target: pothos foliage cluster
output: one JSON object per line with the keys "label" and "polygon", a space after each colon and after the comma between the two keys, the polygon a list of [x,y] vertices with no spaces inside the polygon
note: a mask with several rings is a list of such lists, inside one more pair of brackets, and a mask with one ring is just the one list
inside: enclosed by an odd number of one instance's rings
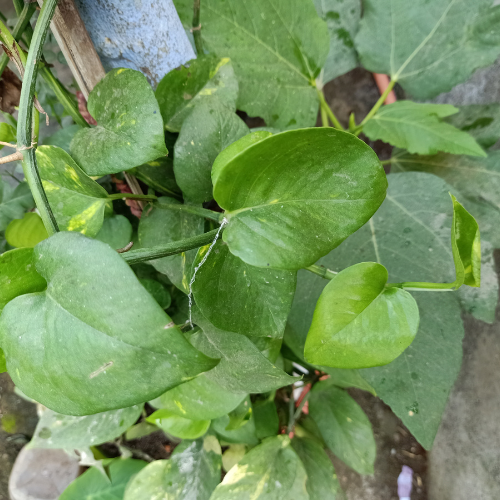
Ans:
{"label": "pothos foliage cluster", "polygon": [[[395,83],[418,100],[429,99],[469,77],[475,69],[492,63],[500,53],[499,10],[488,0],[403,0],[363,0],[363,14],[358,0],[203,0],[195,3],[193,32],[198,58],[167,75],[154,92],[142,74],[130,69],[112,70],[92,91],[87,106],[98,125],[89,127],[82,121],[57,133],[42,145],[31,149],[33,91],[43,42],[56,1],[45,0],[27,58],[19,122],[0,125],[4,141],[17,137],[27,181],[12,189],[6,181],[1,183],[0,226],[9,249],[0,256],[0,338],[3,366],[23,393],[46,406],[31,446],[80,450],[80,455],[91,456],[90,448],[122,436],[130,440],[162,428],[178,445],[170,459],[149,463],[129,458],[102,461],[108,476],[93,467],[75,481],[60,498],[77,499],[84,493],[133,500],[147,498],[214,500],[241,498],[326,500],[339,497],[340,489],[326,448],[360,474],[372,474],[376,451],[370,421],[345,388],[356,387],[376,394],[389,404],[424,447],[430,449],[461,360],[462,325],[460,307],[485,321],[492,321],[497,298],[496,280],[487,278],[480,290],[481,252],[476,214],[483,229],[483,263],[492,274],[492,249],[498,245],[498,153],[488,151],[500,135],[499,106],[463,108],[407,101],[381,106]],[[390,88],[361,123],[353,115],[346,131],[327,106],[322,91],[323,83],[361,64],[370,71],[391,74]],[[116,193],[108,177],[125,171],[136,176],[148,189],[146,196]],[[389,173],[359,134],[396,145]],[[193,1],[176,0],[177,10],[188,31],[193,25]],[[139,222],[118,201],[125,196],[146,203]],[[235,109],[263,118],[268,127],[250,130]],[[293,390],[303,384],[309,392],[297,402]],[[320,107],[324,127],[314,127]],[[133,250],[116,252],[133,240]],[[33,212],[33,193],[40,215]]]}

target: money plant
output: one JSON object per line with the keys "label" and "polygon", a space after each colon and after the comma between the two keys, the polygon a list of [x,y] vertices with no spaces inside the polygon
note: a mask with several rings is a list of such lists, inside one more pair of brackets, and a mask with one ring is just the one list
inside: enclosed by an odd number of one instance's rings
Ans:
{"label": "money plant", "polygon": [[[2,44],[23,78],[17,122],[11,115],[0,127],[4,146],[15,148],[7,160],[21,160],[25,180],[14,186],[6,176],[0,185],[0,224],[3,252],[0,258],[0,369],[8,372],[20,392],[46,407],[29,447],[64,448],[91,467],[65,490],[61,500],[88,498],[212,500],[257,499],[334,500],[342,495],[331,459],[332,453],[359,474],[373,474],[376,449],[371,423],[348,389],[359,388],[383,399],[426,450],[431,447],[461,362],[462,311],[492,323],[498,293],[491,255],[498,244],[500,153],[490,149],[500,136],[499,105],[458,107],[428,101],[467,79],[478,68],[492,64],[500,53],[500,9],[487,0],[333,0],[201,0],[175,0],[178,13],[199,56],[152,86],[141,72],[128,68],[113,69],[95,86],[88,99],[88,125],[70,92],[55,77],[42,51],[57,0],[45,0],[34,29],[29,22],[36,7],[17,1],[18,19],[11,31],[1,23]],[[324,99],[323,84],[358,66],[391,76],[389,86],[365,118],[352,115],[348,124],[341,124]],[[168,436],[172,456],[159,461],[136,453],[126,443],[159,430]],[[56,98],[66,126],[49,138],[38,139],[45,90]],[[381,161],[369,144],[379,139],[395,147],[391,159]],[[250,129],[242,114],[262,118],[266,126]],[[383,105],[396,84],[406,99]],[[121,455],[111,459],[100,445],[112,442]],[[480,288],[481,255],[486,276]]]}

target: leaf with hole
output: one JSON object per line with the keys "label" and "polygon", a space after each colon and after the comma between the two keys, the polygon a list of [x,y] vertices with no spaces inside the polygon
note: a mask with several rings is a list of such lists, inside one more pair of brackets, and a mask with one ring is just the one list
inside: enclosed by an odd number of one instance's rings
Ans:
{"label": "leaf with hole", "polygon": [[5,237],[10,246],[20,248],[32,248],[41,241],[47,238],[48,234],[42,220],[38,214],[34,213],[26,213],[22,219],[16,219],[10,222],[5,232]]}

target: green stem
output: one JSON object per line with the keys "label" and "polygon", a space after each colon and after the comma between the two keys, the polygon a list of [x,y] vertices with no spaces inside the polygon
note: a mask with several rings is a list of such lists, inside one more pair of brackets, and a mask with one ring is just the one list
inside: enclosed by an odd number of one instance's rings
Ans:
{"label": "green stem", "polygon": [[142,195],[131,193],[119,193],[115,194],[109,194],[108,197],[109,200],[116,200],[129,199],[145,201],[156,201],[158,198],[154,195]]}
{"label": "green stem", "polygon": [[302,399],[294,414],[293,418],[295,422],[298,418],[299,418],[302,412],[302,410],[308,400],[311,393],[311,390],[309,390],[305,396]]}
{"label": "green stem", "polygon": [[311,272],[320,276],[325,279],[329,279],[330,280],[334,278],[338,273],[330,270],[322,266],[315,265],[311,265],[306,268],[305,269]]}
{"label": "green stem", "polygon": [[323,127],[330,127],[329,121],[328,119],[328,115],[326,111],[323,106],[320,106],[320,108],[322,124]]}
{"label": "green stem", "polygon": [[335,115],[326,101],[323,91],[317,88],[317,93],[319,98],[322,111],[324,111],[327,115],[336,129],[340,130],[344,130],[344,129],[338,120]]}
{"label": "green stem", "polygon": [[57,0],[45,0],[38,19],[34,32],[31,47],[28,54],[20,99],[17,135],[17,144],[18,150],[22,151],[24,157],[23,164],[23,171],[48,234],[51,235],[59,231],[58,226],[45,193],[38,170],[35,149],[32,144],[33,124],[33,106],[38,68],[37,61],[41,59],[43,45],[57,4]]}
{"label": "green stem", "polygon": [[456,288],[456,283],[442,283],[420,282],[405,282],[401,283],[387,283],[385,288],[389,288],[394,287],[409,290],[432,291],[454,291]]}
{"label": "green stem", "polygon": [[200,12],[201,8],[200,4],[202,0],[194,0],[193,7],[193,17],[192,24],[194,41],[196,49],[198,56],[202,56],[204,54],[203,43],[201,35]]}
{"label": "green stem", "polygon": [[169,244],[147,248],[139,249],[120,254],[129,264],[135,264],[185,252],[192,249],[201,247],[206,245],[212,243],[219,229],[215,229],[207,233],[190,238],[174,242]]}
{"label": "green stem", "polygon": [[189,205],[181,204],[169,204],[159,203],[154,207],[161,209],[175,210],[188,213],[209,219],[210,220],[220,223],[220,218],[221,214],[210,210],[199,207]]}

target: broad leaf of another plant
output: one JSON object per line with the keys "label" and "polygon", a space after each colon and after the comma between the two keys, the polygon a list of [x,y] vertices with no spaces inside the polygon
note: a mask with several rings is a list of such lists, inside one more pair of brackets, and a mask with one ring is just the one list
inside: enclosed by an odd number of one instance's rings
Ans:
{"label": "broad leaf of another plant", "polygon": [[48,234],[41,218],[37,213],[25,213],[23,219],[16,219],[10,222],[5,232],[5,238],[10,245],[17,248],[32,248],[41,241],[47,238]]}
{"label": "broad leaf of another plant", "polygon": [[314,82],[324,64],[329,48],[329,38],[326,24],[319,18],[311,1],[297,0],[228,0],[224,2],[217,0],[205,0],[201,12],[202,36],[207,49],[220,57],[230,57],[239,83],[239,95],[237,107],[252,116],[261,116],[267,125],[281,129],[313,126],[316,120],[319,104]]}
{"label": "broad leaf of another plant", "polygon": [[306,490],[306,484],[307,478],[305,469],[299,457],[291,446],[291,439],[287,436],[281,435],[266,439],[258,446],[249,451],[226,475],[212,495],[211,500],[232,500],[237,499],[248,500],[306,500],[310,498]]}
{"label": "broad leaf of another plant", "polygon": [[365,224],[381,204],[385,196],[387,181],[382,166],[371,148],[350,134],[327,128],[313,128],[287,132],[271,136],[244,150],[225,165],[217,178],[214,188],[215,199],[225,211],[225,217],[229,222],[223,233],[223,238],[232,253],[253,266],[295,270],[312,264]]}
{"label": "broad leaf of another plant", "polygon": [[489,0],[432,0],[364,0],[364,13],[355,42],[363,67],[373,72],[388,74],[415,98],[424,100],[449,90],[457,84],[466,80],[476,69],[492,64],[500,53],[500,31],[499,27],[500,9]]}
{"label": "broad leaf of another plant", "polygon": [[123,500],[144,500],[149,499],[168,500],[172,499],[195,500],[209,500],[216,486],[220,483],[221,473],[221,450],[219,442],[213,435],[209,435],[195,441],[184,441],[177,447],[169,460],[159,460],[151,463],[138,474],[128,485]]}
{"label": "broad leaf of another plant", "polygon": [[370,422],[361,408],[351,397],[347,392],[328,383],[320,382],[314,386],[309,401],[309,414],[317,425],[325,442],[330,450],[351,468],[361,474],[373,474],[373,469],[376,453],[376,446]]}
{"label": "broad leaf of another plant", "polygon": [[150,187],[164,195],[178,197],[180,196],[180,189],[177,185],[175,178],[173,167],[173,161],[171,157],[161,157],[157,159],[146,163],[138,167],[131,169],[130,173],[134,175]]}
{"label": "broad leaf of another plant", "polygon": [[[198,271],[192,287],[194,298],[203,315],[218,328],[248,336],[282,338],[286,322],[293,299],[296,282],[296,272],[255,267],[247,264],[229,251],[228,245],[220,241],[214,247],[209,257]],[[199,249],[193,265],[199,265],[209,247],[205,246]]]}
{"label": "broad leaf of another plant", "polygon": [[59,498],[59,500],[122,500],[127,485],[141,470],[147,466],[147,463],[141,460],[129,459],[118,459],[112,460],[107,469],[108,470],[109,478],[104,475],[102,471],[95,467],[90,468],[69,485]]}
{"label": "broad leaf of another plant", "polygon": [[155,93],[159,105],[166,129],[172,132],[179,132],[185,119],[198,104],[216,98],[234,112],[236,108],[236,102],[238,95],[238,84],[229,58],[220,58],[212,56],[206,56],[188,62],[178,70],[169,72],[160,82]]}
{"label": "broad leaf of another plant", "polygon": [[313,0],[318,14],[327,24],[330,37],[330,50],[325,63],[321,77],[322,82],[326,83],[339,76],[344,74],[358,66],[358,59],[353,40],[358,30],[361,13],[361,2],[358,0]]}
{"label": "broad leaf of another plant", "polygon": [[154,93],[146,78],[141,72],[130,69],[121,68],[112,70],[93,89],[88,98],[88,110],[98,123],[96,127],[82,129],[76,134],[71,143],[71,152],[76,161],[88,175],[103,175],[128,170],[168,154],[165,144],[163,121]]}
{"label": "broad leaf of another plant", "polygon": [[169,434],[180,439],[196,439],[204,435],[209,429],[211,421],[209,420],[193,420],[182,417],[166,409],[160,409],[151,414],[146,420],[149,422],[154,424]]}
{"label": "broad leaf of another plant", "polygon": [[487,156],[472,136],[439,119],[459,112],[458,108],[445,104],[422,104],[409,101],[398,101],[394,103],[384,106],[366,124],[363,128],[363,132],[372,140],[381,140],[397,147],[406,149],[411,153],[426,154],[434,154],[440,151],[456,154],[462,154],[476,156]]}
{"label": "broad leaf of another plant", "polygon": [[0,231],[4,231],[12,220],[22,218],[24,213],[34,208],[35,204],[28,184],[25,182],[20,183],[16,188],[13,188],[0,177]]}
{"label": "broad leaf of another plant", "polygon": [[365,262],[344,269],[329,282],[323,291],[317,303],[305,345],[305,357],[307,361],[316,365],[347,369],[364,368],[387,364],[397,357],[411,344],[418,330],[419,316],[418,308],[411,294],[398,288],[384,288],[387,282],[388,274],[384,266],[371,262]]}
{"label": "broad leaf of another plant", "polygon": [[[148,208],[144,211],[139,224],[138,234],[141,246],[150,247],[167,244],[204,233],[204,219],[198,216],[176,210],[160,207],[163,205],[181,203],[173,198],[162,197],[152,208]],[[191,267],[198,251],[194,249],[183,253],[154,260],[149,262],[157,271],[168,276],[172,283],[185,293],[189,293],[189,283],[191,275]]]}
{"label": "broad leaf of another plant", "polygon": [[112,217],[107,217],[103,220],[103,224],[100,230],[95,237],[96,239],[105,243],[115,249],[119,249],[123,248],[131,242],[133,229],[129,220],[124,215],[113,215]]}
{"label": "broad leaf of another plant", "polygon": [[139,283],[133,272],[119,254],[103,243],[72,232],[60,232],[35,246],[33,260],[37,270],[48,282],[47,291],[17,297],[4,308],[0,321],[0,343],[6,354],[7,365],[14,381],[24,393],[53,410],[67,415],[86,415],[130,406],[155,398],[167,390],[213,367],[217,362],[197,351],[188,343],[169,317]]}
{"label": "broad leaf of another plant", "polygon": [[35,151],[44,189],[60,229],[64,231],[77,231],[92,237],[98,234],[103,224],[105,209],[108,195],[105,189],[89,177],[85,173],[63,149],[53,146],[41,146]]}
{"label": "broad leaf of another plant", "polygon": [[190,200],[196,202],[210,201],[213,197],[212,190],[211,170],[214,162],[220,152],[249,132],[247,125],[231,110],[215,98],[196,106],[189,116],[185,119],[175,146],[174,170],[177,183],[186,197]]}
{"label": "broad leaf of another plant", "polygon": [[104,412],[87,416],[71,416],[59,414],[47,409],[43,413],[36,427],[34,436],[29,445],[30,447],[37,448],[78,449],[98,445],[117,438],[136,422],[142,411],[142,404],[132,407]]}

